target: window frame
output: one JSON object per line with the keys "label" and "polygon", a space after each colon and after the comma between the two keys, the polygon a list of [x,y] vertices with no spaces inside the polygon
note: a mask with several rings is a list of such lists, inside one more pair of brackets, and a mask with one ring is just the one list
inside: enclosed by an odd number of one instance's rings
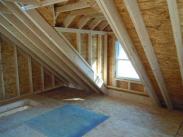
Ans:
{"label": "window frame", "polygon": [[[121,42],[117,41],[115,43],[115,79],[118,80],[127,80],[141,82],[140,78],[140,76],[138,80],[138,78],[134,78],[119,76],[117,76],[118,68],[118,61],[129,61],[131,63],[130,59],[129,58],[127,59],[120,59],[118,58],[119,52],[119,47],[120,43]],[[137,71],[136,73],[138,74]],[[118,43],[118,47],[117,45]]]}

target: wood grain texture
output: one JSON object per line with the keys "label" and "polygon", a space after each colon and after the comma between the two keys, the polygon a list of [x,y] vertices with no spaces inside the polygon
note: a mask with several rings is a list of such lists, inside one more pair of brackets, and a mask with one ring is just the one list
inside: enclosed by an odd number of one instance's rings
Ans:
{"label": "wood grain texture", "polygon": [[37,92],[42,90],[42,86],[43,84],[41,78],[41,65],[39,63],[32,59],[32,71],[33,85],[33,91],[36,92]]}
{"label": "wood grain texture", "polygon": [[14,51],[14,47],[10,45],[12,45],[14,44],[9,41],[4,39],[2,43],[2,57],[3,71],[4,77],[5,93],[5,98],[7,99],[12,98],[16,96],[17,96],[16,79],[16,73],[15,64]]}
{"label": "wood grain texture", "polygon": [[88,62],[88,34],[81,34],[81,54],[84,59]]}
{"label": "wood grain texture", "polygon": [[28,55],[24,53],[19,49],[17,50],[18,52],[17,51],[18,66],[19,79],[20,87],[20,95],[22,95],[30,93],[31,91],[30,83],[29,74],[28,58]]}
{"label": "wood grain texture", "polygon": [[46,89],[53,88],[52,79],[52,73],[48,70],[45,68],[44,69],[44,89]]}

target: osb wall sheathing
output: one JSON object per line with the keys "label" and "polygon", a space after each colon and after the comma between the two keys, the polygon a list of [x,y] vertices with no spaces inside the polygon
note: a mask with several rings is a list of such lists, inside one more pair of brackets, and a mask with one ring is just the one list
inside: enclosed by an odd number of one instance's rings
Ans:
{"label": "osb wall sheathing", "polygon": [[[161,71],[165,80],[166,85],[171,97],[171,98],[175,105],[179,106],[179,105],[183,104],[183,88],[181,82],[180,72],[177,57],[175,43],[173,37],[172,29],[166,0],[138,0],[138,2],[144,21],[150,37],[154,50],[158,60]],[[131,21],[125,6],[124,7],[123,1],[119,0],[115,0],[116,5],[123,21],[131,38],[141,60],[152,83],[155,90],[161,98],[162,99],[159,88],[153,74],[149,64],[143,50],[137,34],[133,25],[132,21]]]}
{"label": "osb wall sheathing", "polygon": [[24,53],[19,48],[17,51],[18,67],[19,79],[20,95],[22,95],[27,94],[31,92],[30,80],[29,69],[28,59],[28,55]]}
{"label": "osb wall sheathing", "polygon": [[[125,80],[116,79],[115,73],[116,69],[116,65],[115,56],[116,58],[115,51],[115,43],[117,39],[116,39],[114,35],[108,35],[108,54],[107,58],[108,64],[108,72],[107,70],[108,76],[108,83],[107,81],[108,86],[111,86],[115,88],[121,88],[122,90],[129,91],[127,90],[132,91],[137,93],[142,92],[146,95],[148,94],[145,92],[143,84],[139,83],[141,82],[132,81],[134,80],[129,80],[125,79]],[[130,87],[132,88],[128,89],[129,87],[128,83],[130,83]]]}
{"label": "osb wall sheathing", "polygon": [[83,33],[82,35],[81,33],[81,54],[83,58],[87,61],[88,61],[88,34]]}
{"label": "osb wall sheathing", "polygon": [[76,33],[64,32],[63,33],[63,34],[71,44],[76,50],[77,48],[77,44]]}
{"label": "osb wall sheathing", "polygon": [[[125,26],[132,41],[134,46],[136,49],[141,61],[143,64],[145,68],[147,74],[152,84],[155,91],[162,100],[162,97],[159,91],[160,91],[154,76],[151,68],[146,57],[143,49],[141,45],[140,41],[133,24],[131,20],[127,10],[122,0],[114,0],[119,13],[120,13],[122,20]],[[149,0],[145,0],[147,1]]]}
{"label": "osb wall sheathing", "polygon": [[45,68],[44,69],[44,88],[46,89],[53,88],[53,82],[52,73],[48,70]]}
{"label": "osb wall sheathing", "polygon": [[5,90],[5,98],[7,99],[12,98],[16,96],[17,96],[17,91],[16,80],[16,76],[15,59],[15,48],[12,46],[10,46],[14,44],[12,43],[6,39],[2,39],[1,51],[2,57],[3,70],[3,74]]}
{"label": "osb wall sheathing", "polygon": [[42,77],[41,66],[39,63],[32,59],[31,63],[32,61],[32,72],[33,86],[33,91],[38,92],[38,91],[42,91],[43,89]]}
{"label": "osb wall sheathing", "polygon": [[166,0],[158,0],[154,1],[148,0],[149,1],[139,0],[139,6],[143,15],[144,20],[150,36],[156,54],[159,62],[160,68],[161,69],[167,86],[170,93],[171,97],[175,104],[183,104],[183,89],[181,81],[180,72],[176,51],[175,43],[174,41],[172,29]]}

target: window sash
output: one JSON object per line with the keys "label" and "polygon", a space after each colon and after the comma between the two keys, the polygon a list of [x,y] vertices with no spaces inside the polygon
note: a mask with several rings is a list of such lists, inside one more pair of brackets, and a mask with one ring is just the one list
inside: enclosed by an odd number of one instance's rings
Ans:
{"label": "window sash", "polygon": [[[130,60],[128,59],[130,58],[119,58],[120,50],[119,51],[119,46],[121,46],[119,42],[117,43],[116,44],[116,72],[115,74],[117,79],[124,79],[137,80],[139,81],[140,79]],[[124,70],[126,71],[120,72],[119,67],[120,63],[119,65],[120,60],[122,62],[128,62],[126,65],[128,64],[128,69]],[[126,64],[121,64],[121,66],[124,66],[120,69],[125,68],[124,65]],[[124,52],[126,54],[124,50],[125,49],[122,49]]]}

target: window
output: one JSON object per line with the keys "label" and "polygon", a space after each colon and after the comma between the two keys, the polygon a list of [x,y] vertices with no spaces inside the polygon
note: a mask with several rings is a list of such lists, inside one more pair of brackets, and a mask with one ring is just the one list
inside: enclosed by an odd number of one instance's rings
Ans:
{"label": "window", "polygon": [[116,47],[116,78],[129,79],[135,80],[139,80],[139,77],[136,71],[131,63],[131,61],[129,59],[122,46],[120,43],[120,42],[117,41],[115,45]]}

